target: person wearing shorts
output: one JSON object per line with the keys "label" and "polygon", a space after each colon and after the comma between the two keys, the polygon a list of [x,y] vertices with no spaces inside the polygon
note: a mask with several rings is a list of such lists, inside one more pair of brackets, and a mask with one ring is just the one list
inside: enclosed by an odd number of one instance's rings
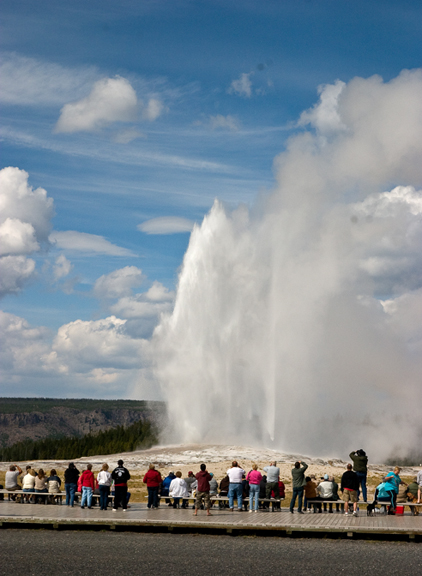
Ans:
{"label": "person wearing shorts", "polygon": [[343,495],[343,500],[345,503],[345,515],[349,515],[349,502],[353,504],[353,515],[357,517],[357,504],[359,484],[359,480],[357,474],[351,469],[353,468],[351,464],[348,464],[346,472],[343,475],[341,481],[341,491]]}
{"label": "person wearing shorts", "polygon": [[206,465],[201,463],[200,470],[195,476],[197,481],[196,499],[194,515],[197,516],[198,508],[199,510],[203,501],[204,503],[204,507],[207,511],[207,516],[211,516],[210,509],[211,505],[210,494],[210,485],[209,483],[212,478],[211,474],[206,470]]}

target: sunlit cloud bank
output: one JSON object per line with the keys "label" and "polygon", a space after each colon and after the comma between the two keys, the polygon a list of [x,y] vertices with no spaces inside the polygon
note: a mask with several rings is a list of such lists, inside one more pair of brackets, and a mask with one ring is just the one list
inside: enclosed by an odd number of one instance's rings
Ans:
{"label": "sunlit cloud bank", "polygon": [[362,446],[379,459],[400,447],[403,453],[421,443],[420,421],[422,360],[422,191],[422,71],[403,71],[397,78],[385,83],[378,76],[320,87],[320,102],[300,116],[297,133],[290,138],[286,150],[275,159],[276,185],[272,194],[260,199],[251,211],[242,206],[230,212],[218,200],[200,227],[194,228],[180,275],[174,310],[165,315],[156,329],[148,351],[173,421],[173,440],[272,443],[281,449],[305,453],[339,455]]}

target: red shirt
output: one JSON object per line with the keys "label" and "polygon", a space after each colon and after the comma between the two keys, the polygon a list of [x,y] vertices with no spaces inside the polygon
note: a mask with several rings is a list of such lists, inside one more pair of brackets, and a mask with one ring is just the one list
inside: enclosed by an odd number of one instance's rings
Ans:
{"label": "red shirt", "polygon": [[83,486],[92,488],[93,490],[95,489],[94,478],[92,471],[88,470],[86,470],[82,473],[81,478],[81,485]]}
{"label": "red shirt", "polygon": [[160,484],[162,480],[161,475],[158,471],[154,470],[148,470],[143,479],[143,483],[147,483],[147,487],[158,487]]}
{"label": "red shirt", "polygon": [[210,490],[210,485],[209,483],[212,478],[212,476],[206,471],[200,471],[195,476],[197,480],[198,485],[197,486],[197,490],[200,492],[209,492]]}

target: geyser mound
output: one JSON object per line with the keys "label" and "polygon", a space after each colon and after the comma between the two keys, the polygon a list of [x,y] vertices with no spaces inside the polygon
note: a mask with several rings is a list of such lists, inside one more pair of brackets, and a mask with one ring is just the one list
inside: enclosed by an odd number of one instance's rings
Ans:
{"label": "geyser mound", "polygon": [[180,275],[173,313],[163,317],[150,343],[151,362],[168,405],[173,441],[268,444],[290,452],[339,456],[362,445],[379,460],[401,446],[410,448],[420,441],[422,330],[422,193],[416,189],[422,184],[422,71],[405,71],[386,84],[379,76],[321,87],[320,102],[301,115],[297,133],[290,138],[285,152],[275,159],[277,186],[251,210],[242,205],[231,212],[217,201],[201,225],[193,230]]}

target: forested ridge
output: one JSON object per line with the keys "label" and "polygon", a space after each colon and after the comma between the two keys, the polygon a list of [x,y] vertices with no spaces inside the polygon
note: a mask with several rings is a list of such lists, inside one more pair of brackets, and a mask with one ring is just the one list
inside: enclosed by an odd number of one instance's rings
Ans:
{"label": "forested ridge", "polygon": [[89,456],[110,454],[133,451],[137,449],[149,448],[158,442],[158,432],[154,424],[147,420],[140,420],[127,427],[119,426],[108,430],[87,434],[81,437],[49,438],[35,441],[29,440],[18,442],[9,447],[0,449],[0,461],[6,461],[59,460],[70,460]]}

